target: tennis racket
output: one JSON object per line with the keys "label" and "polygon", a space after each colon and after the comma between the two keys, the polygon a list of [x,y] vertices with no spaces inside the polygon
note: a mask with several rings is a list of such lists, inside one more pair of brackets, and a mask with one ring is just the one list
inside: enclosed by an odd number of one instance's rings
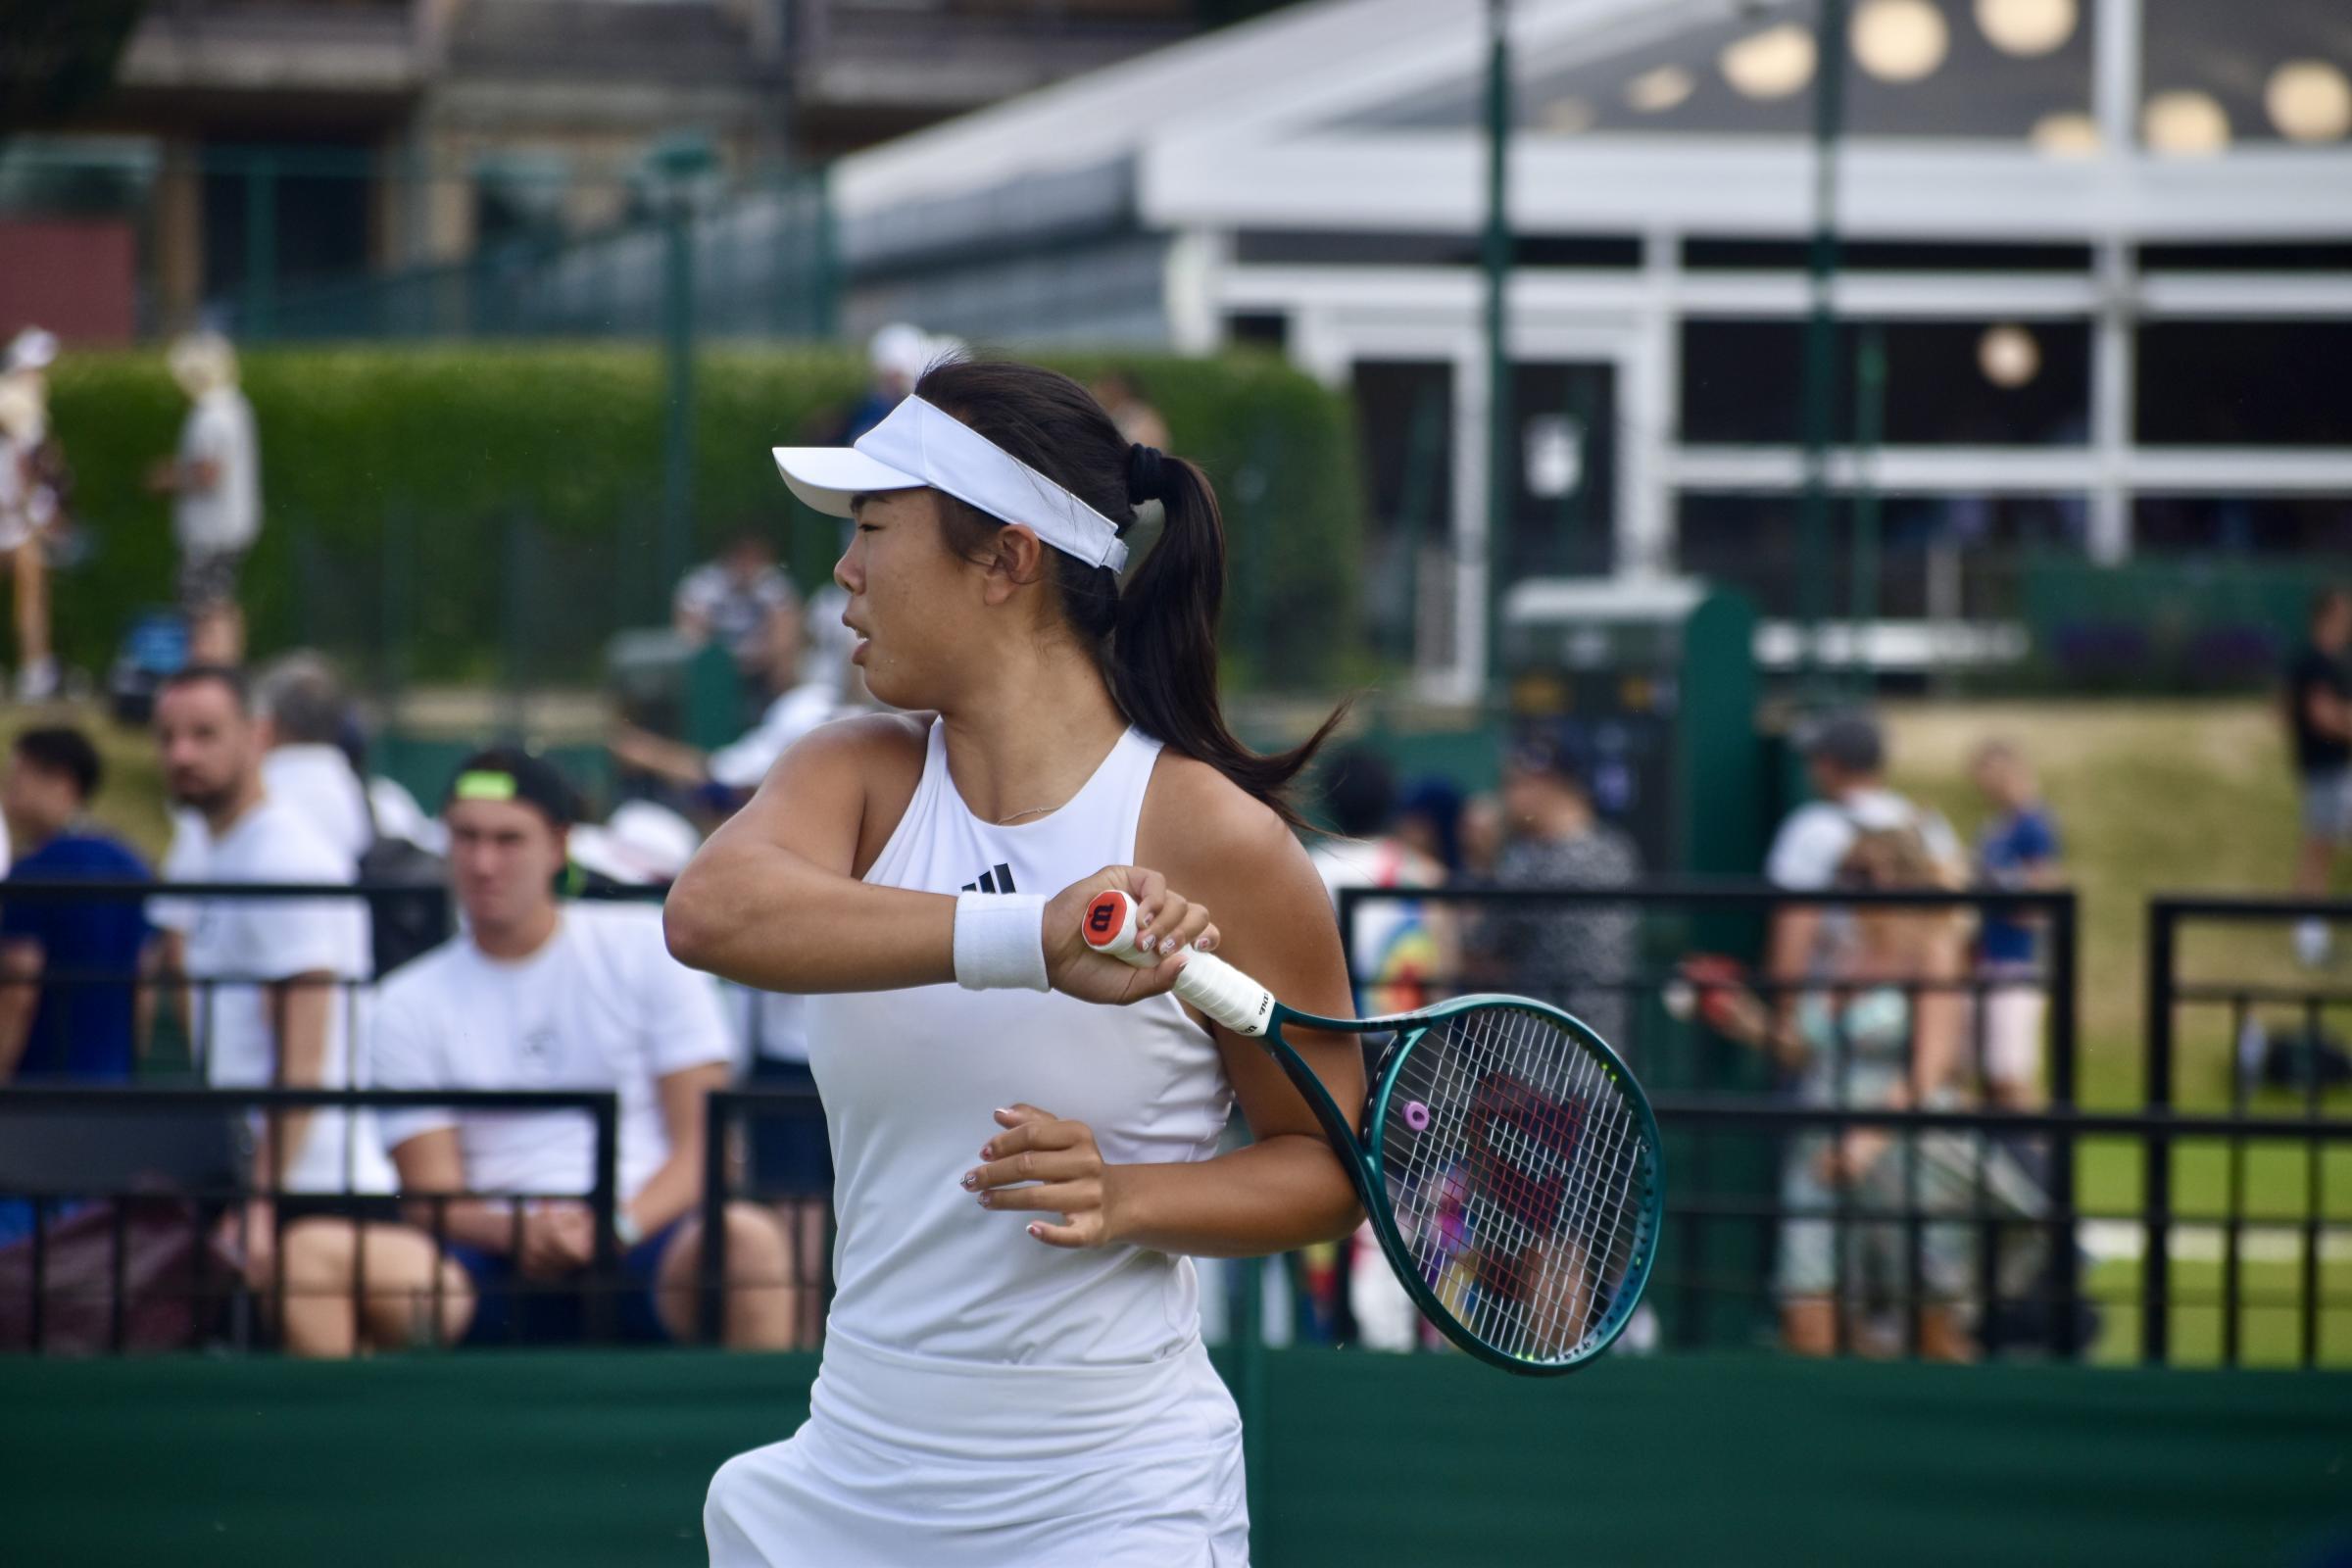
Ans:
{"label": "tennis racket", "polygon": [[[1543,1003],[1511,996],[1467,996],[1425,1009],[1358,1021],[1298,1012],[1220,957],[1194,951],[1173,987],[1177,996],[1228,1029],[1260,1042],[1303,1096],[1349,1174],[1385,1255],[1419,1310],[1456,1345],[1485,1361],[1519,1374],[1556,1374],[1575,1370],[1602,1353],[1629,1322],[1651,1269],[1661,1226],[1663,1191],[1658,1130],[1642,1090],[1613,1051],[1580,1020]],[[1391,1037],[1373,1072],[1360,1136],[1282,1032],[1290,1023],[1309,1030]],[[1089,902],[1082,935],[1092,949],[1145,967],[1158,961],[1135,946],[1135,903],[1123,892],[1105,891]]]}

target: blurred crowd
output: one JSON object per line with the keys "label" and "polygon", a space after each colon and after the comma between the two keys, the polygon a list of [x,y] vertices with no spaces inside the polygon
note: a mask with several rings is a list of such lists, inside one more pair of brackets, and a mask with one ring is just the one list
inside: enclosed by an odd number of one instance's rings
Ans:
{"label": "blurred crowd", "polygon": [[[366,725],[330,662],[300,651],[246,668],[237,574],[260,529],[258,435],[226,342],[197,333],[169,355],[188,406],[180,444],[150,475],[173,505],[183,649],[153,690],[154,738],[172,811],[160,876],[88,814],[104,770],[92,738],[68,722],[17,730],[0,786],[10,891],[0,897],[0,1084],[122,1084],[174,1058],[222,1088],[606,1089],[621,1096],[619,1223],[609,1237],[589,1226],[590,1152],[578,1117],[279,1109],[248,1118],[237,1157],[247,1198],[208,1213],[206,1246],[258,1291],[285,1298],[270,1326],[290,1348],[330,1355],[400,1344],[557,1336],[583,1309],[576,1286],[609,1249],[633,1286],[626,1326],[644,1339],[693,1337],[705,1159],[702,1097],[738,1081],[811,1089],[797,999],[719,986],[668,957],[653,899],[801,735],[867,705],[831,583],[804,596],[763,532],[745,530],[675,585],[670,631],[681,650],[723,649],[743,699],[743,733],[709,751],[626,722],[607,737],[616,807],[599,819],[547,760],[508,748],[480,752],[424,801],[371,765]],[[1765,1090],[1811,1108],[2039,1107],[2048,1076],[2049,935],[2018,895],[2065,884],[2061,832],[2021,746],[1989,737],[1967,765],[1980,808],[1971,837],[1890,786],[1886,732],[1862,710],[1822,714],[1791,737],[1804,787],[1754,871],[1782,891],[1753,960],[1690,951],[1687,928],[1610,895],[1650,877],[1612,787],[1568,726],[1515,729],[1482,791],[1438,774],[1400,778],[1380,747],[1351,744],[1324,759],[1312,858],[1336,903],[1356,891],[1344,933],[1364,1012],[1401,1012],[1470,990],[1528,994],[1565,1008],[1650,1077],[1664,1040],[1697,1038],[1720,1048],[1674,1088]],[[1964,1359],[2004,1329],[1971,1304],[1987,1265],[1963,1212],[2043,1213],[2047,1153],[2036,1142],[1856,1128],[1783,1141],[1772,1281],[1784,1343],[1803,1352],[1890,1344],[1907,1293],[1926,1292],[1918,1348]],[[748,1184],[771,1200],[727,1208],[725,1338],[740,1345],[805,1344],[817,1332],[830,1167],[820,1122],[801,1116],[750,1139]],[[19,693],[54,693],[44,567],[72,549],[72,474],[44,413],[55,341],[36,329],[10,342],[0,379],[0,557],[15,576]],[[2352,594],[2317,597],[2284,703],[2302,799],[2298,891],[2322,893],[2352,827]],[[1427,1337],[1363,1238],[1294,1260],[1284,1315],[1297,1332],[1405,1349]],[[883,417],[949,343],[901,324],[874,336],[870,384],[824,435],[850,441]],[[1132,379],[1108,375],[1095,389],[1134,440],[1165,444],[1165,422]],[[29,1243],[33,1205],[0,1199],[0,1297]],[[1901,1223],[1831,1218],[1838,1209],[1925,1212],[1926,1246],[1913,1257]],[[237,895],[234,888],[370,887],[368,899]],[[2074,1267],[2047,1250],[1993,1261],[1998,1274]],[[2296,934],[2304,962],[2325,961],[2328,928],[2312,921]],[[134,889],[117,897],[62,897],[60,885],[96,880]],[[0,1154],[0,1191],[24,1190],[23,1168]],[[71,1240],[72,1204],[46,1215]]]}
{"label": "blurred crowd", "polygon": [[[0,795],[14,858],[0,900],[0,1084],[110,1085],[184,1070],[220,1089],[569,1090],[616,1094],[618,1190],[610,1235],[588,1205],[596,1150],[581,1116],[410,1105],[378,1112],[270,1105],[244,1117],[226,1171],[181,1170],[242,1192],[151,1246],[202,1252],[162,1266],[241,1278],[287,1350],[328,1357],[407,1345],[576,1340],[599,1301],[626,1338],[770,1347],[808,1342],[817,1330],[831,1163],[811,1095],[797,1114],[751,1118],[744,1174],[765,1200],[726,1205],[719,1321],[700,1320],[708,1095],[741,1081],[812,1090],[799,999],[722,985],[671,959],[661,932],[659,893],[798,738],[867,704],[834,585],[804,601],[762,531],[744,530],[675,585],[671,631],[681,660],[721,649],[742,695],[744,733],[710,751],[621,721],[607,736],[616,808],[591,820],[575,784],[543,756],[497,746],[467,759],[429,804],[370,765],[368,728],[329,660],[301,650],[246,669],[236,576],[259,529],[258,440],[227,343],[202,334],[174,345],[169,365],[190,401],[181,448],[151,478],[174,499],[184,637],[148,694],[172,822],[159,875],[89,814],[104,776],[99,748],[74,724],[40,724],[16,734]],[[53,434],[24,418],[57,347],[42,334],[14,345],[0,409],[0,472],[21,486],[0,496],[23,590],[66,528],[68,479]],[[28,1293],[10,1289],[36,1253],[53,1282],[108,1245],[106,1204],[0,1198],[0,1346],[19,1342]],[[927,363],[960,346],[900,325],[874,337],[869,386],[826,435],[854,440],[905,397]],[[16,1161],[0,1153],[0,1193],[41,1189],[40,1151],[21,1144]],[[19,689],[43,698],[58,686],[45,642],[26,641]],[[1132,382],[1101,389],[1135,431],[1165,433]],[[105,1301],[59,1302],[47,1329],[74,1344],[74,1317],[105,1316]],[[323,898],[309,890],[358,884],[368,897]],[[44,619],[19,613],[26,638],[45,637]]]}
{"label": "blurred crowd", "polygon": [[[1765,1087],[1810,1106],[2034,1108],[2043,1102],[2049,995],[2043,933],[2033,914],[1981,895],[2053,888],[2064,882],[2058,827],[2022,749],[1996,737],[1978,747],[1969,768],[1983,810],[1975,841],[1888,785],[1886,736],[1870,713],[1830,712],[1796,733],[1807,798],[1779,824],[1759,872],[1790,897],[1773,912],[1760,963],[1688,952],[1684,934],[1606,895],[1644,880],[1634,839],[1601,806],[1600,772],[1560,728],[1523,730],[1500,760],[1497,790],[1469,796],[1439,776],[1398,783],[1380,752],[1354,747],[1334,757],[1322,775],[1324,816],[1339,834],[1311,851],[1334,898],[1361,889],[1345,932],[1365,1013],[1405,1011],[1462,992],[1504,991],[1554,1003],[1596,1032],[1656,1085],[1652,1043],[1689,1025],[1752,1054],[1758,1068],[1678,1088]],[[1908,1206],[1912,1164],[1930,1172],[1916,1199],[1929,1215],[1960,1215],[1983,1190],[2001,1213],[2023,1219],[2043,1211],[2044,1152],[2037,1145],[1930,1135],[1906,1142],[1869,1129],[1787,1141],[1773,1288],[1787,1347],[1816,1354],[1848,1345],[1892,1348],[1909,1284],[1900,1223],[1840,1223],[1829,1217],[1840,1206],[1882,1211]],[[1303,1331],[1402,1349],[1428,1335],[1383,1267],[1367,1230],[1346,1256],[1307,1254],[1290,1310]],[[1975,1230],[1956,1221],[1926,1226],[1922,1352],[1965,1359],[1999,1326],[1971,1318]],[[2073,1265],[2046,1256],[2000,1259],[1996,1270],[2013,1293],[2018,1269]],[[1414,897],[1441,888],[1465,897]]]}

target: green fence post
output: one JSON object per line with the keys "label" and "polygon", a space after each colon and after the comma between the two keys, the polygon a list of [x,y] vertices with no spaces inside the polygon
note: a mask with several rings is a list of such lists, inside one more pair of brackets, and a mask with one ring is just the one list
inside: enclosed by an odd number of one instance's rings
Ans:
{"label": "green fence post", "polygon": [[245,337],[256,341],[268,338],[273,330],[273,294],[276,286],[275,244],[275,160],[270,152],[258,150],[247,157],[245,179],[246,198],[245,248]]}
{"label": "green fence post", "polygon": [[691,216],[682,192],[673,192],[663,218],[663,338],[666,371],[666,410],[662,527],[660,564],[662,582],[675,583],[689,564],[692,526],[694,347],[694,244]]}
{"label": "green fence post", "polygon": [[[1865,639],[1878,612],[1880,568],[1880,494],[1866,469],[1858,471],[1853,504],[1851,552],[1852,640],[1849,657],[1856,701],[1866,701],[1871,691],[1873,672],[1866,657]],[[1874,324],[1864,329],[1857,354],[1857,393],[1855,452],[1858,463],[1866,462],[1879,446],[1883,430],[1886,367],[1883,327]]]}
{"label": "green fence post", "polygon": [[812,325],[816,337],[831,339],[841,332],[841,274],[838,224],[833,201],[832,171],[829,165],[818,171],[813,179],[816,213],[815,277],[812,292],[814,305]]}
{"label": "green fence post", "polygon": [[1799,521],[1796,607],[1803,637],[1799,666],[1803,683],[1817,696],[1822,673],[1819,642],[1828,606],[1829,510],[1828,461],[1833,435],[1837,325],[1832,292],[1839,255],[1837,222],[1837,151],[1842,120],[1842,81],[1845,46],[1845,0],[1820,0],[1816,32],[1817,71],[1814,99],[1816,159],[1815,222],[1808,264],[1812,302],[1807,331],[1802,381],[1802,419],[1805,482]]}
{"label": "green fence post", "polygon": [[1507,165],[1511,105],[1507,0],[1488,0],[1489,53],[1486,92],[1488,154],[1487,212],[1481,258],[1485,280],[1485,330],[1488,377],[1487,480],[1487,673],[1495,691],[1500,689],[1503,674],[1501,611],[1510,568],[1509,542],[1512,507],[1517,488],[1511,472],[1512,391],[1507,323],[1507,290],[1513,248],[1507,204]]}

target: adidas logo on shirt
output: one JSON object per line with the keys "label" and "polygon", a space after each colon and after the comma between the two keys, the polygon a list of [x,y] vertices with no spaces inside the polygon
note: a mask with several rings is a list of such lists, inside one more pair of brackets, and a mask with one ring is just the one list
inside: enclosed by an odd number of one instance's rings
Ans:
{"label": "adidas logo on shirt", "polygon": [[1017,891],[1008,865],[1000,862],[990,870],[985,871],[974,881],[962,885],[960,891],[999,894],[1009,894]]}

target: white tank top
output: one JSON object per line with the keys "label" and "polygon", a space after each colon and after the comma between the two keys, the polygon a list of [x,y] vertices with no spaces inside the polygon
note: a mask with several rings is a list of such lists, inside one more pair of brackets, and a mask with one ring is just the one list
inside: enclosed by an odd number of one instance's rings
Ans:
{"label": "white tank top", "polygon": [[[810,997],[806,1017],[811,1067],[823,1101],[836,1161],[836,1289],[830,1327],[898,1351],[972,1361],[1041,1365],[1105,1364],[1154,1360],[1178,1353],[1199,1337],[1199,1292],[1191,1260],[1127,1246],[1079,1250],[1049,1247],[1024,1233],[1034,1211],[983,1209],[957,1183],[998,1128],[991,1111],[1020,1101],[1088,1124],[1106,1162],[1176,1162],[1210,1158],[1231,1113],[1231,1090],[1214,1043],[1170,995],[1119,1008],[1020,990],[975,992],[948,984],[892,991]],[[967,890],[1052,894],[1107,864],[1133,863],[1140,812],[1160,745],[1130,727],[1075,797],[1044,819],[997,827],[968,810],[949,773],[942,725],[932,724],[920,784],[864,882],[947,894]]]}

